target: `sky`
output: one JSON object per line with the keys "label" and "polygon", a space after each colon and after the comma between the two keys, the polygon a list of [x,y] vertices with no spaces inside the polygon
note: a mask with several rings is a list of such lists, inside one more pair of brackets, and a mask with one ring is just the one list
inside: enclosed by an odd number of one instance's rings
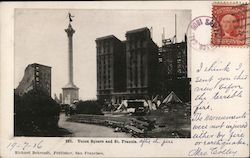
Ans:
{"label": "sky", "polygon": [[[110,35],[114,35],[121,40],[125,40],[125,33],[127,31],[144,27],[153,28],[152,37],[153,35],[153,41],[159,46],[161,46],[163,28],[165,28],[165,37],[170,38],[174,36],[175,28],[175,13],[177,16],[177,41],[180,42],[184,40],[184,36],[187,30],[188,25],[191,20],[191,10],[85,10],[66,10],[60,9],[56,10],[36,9],[15,9],[15,28],[14,32],[15,46],[15,89],[23,77],[25,69],[28,64],[37,63],[53,67],[52,68],[52,91],[51,96],[54,97],[54,94],[62,93],[62,87],[68,83],[68,41],[66,32],[63,30],[67,28],[69,23],[67,15],[69,11],[74,15],[72,26],[76,31],[73,37],[74,78],[74,82],[79,88],[79,98],[83,100],[96,98],[96,46],[95,39],[99,37]],[[190,63],[190,56],[188,58],[188,63]],[[190,64],[187,66],[190,71]]]}

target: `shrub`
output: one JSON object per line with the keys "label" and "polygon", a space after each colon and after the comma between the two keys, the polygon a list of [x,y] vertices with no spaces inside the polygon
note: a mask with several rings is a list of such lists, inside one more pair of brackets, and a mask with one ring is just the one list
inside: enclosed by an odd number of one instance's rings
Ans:
{"label": "shrub", "polygon": [[49,96],[43,92],[32,90],[22,96],[15,95],[14,98],[14,111],[15,131],[15,135],[18,136],[38,136],[49,135],[50,132],[58,128],[58,123],[60,111],[60,105]]}
{"label": "shrub", "polygon": [[80,101],[77,103],[76,104],[76,113],[81,114],[89,114],[102,115],[101,108],[102,110],[102,106],[98,101],[94,100],[88,100],[86,101]]}

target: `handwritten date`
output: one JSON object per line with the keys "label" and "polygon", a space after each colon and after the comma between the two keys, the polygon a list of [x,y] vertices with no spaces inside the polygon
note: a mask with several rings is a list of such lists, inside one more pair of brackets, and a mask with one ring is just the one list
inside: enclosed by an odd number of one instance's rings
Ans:
{"label": "handwritten date", "polygon": [[35,149],[41,149],[42,147],[43,140],[40,141],[36,143],[32,143],[24,141],[26,142],[10,142],[7,146],[6,148],[11,151],[16,149],[20,150],[20,149],[24,151],[26,150]]}

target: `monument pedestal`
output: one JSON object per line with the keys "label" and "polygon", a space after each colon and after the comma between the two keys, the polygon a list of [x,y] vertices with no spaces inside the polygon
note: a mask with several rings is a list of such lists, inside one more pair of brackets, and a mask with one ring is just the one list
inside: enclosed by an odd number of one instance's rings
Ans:
{"label": "monument pedestal", "polygon": [[78,101],[79,95],[79,88],[77,87],[73,84],[70,84],[66,85],[66,86],[62,88],[63,92],[63,97],[62,101],[63,99],[63,104],[71,104],[75,102],[76,101]]}

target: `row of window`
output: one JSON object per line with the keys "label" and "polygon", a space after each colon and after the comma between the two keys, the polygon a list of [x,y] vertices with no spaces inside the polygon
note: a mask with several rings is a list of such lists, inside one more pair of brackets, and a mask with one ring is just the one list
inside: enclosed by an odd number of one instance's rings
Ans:
{"label": "row of window", "polygon": [[126,49],[135,49],[145,47],[145,42],[143,41],[130,41],[132,42],[127,42],[126,47]]}
{"label": "row of window", "polygon": [[111,63],[109,59],[107,63],[104,61],[103,62],[99,61],[98,60],[98,64],[96,65],[98,65],[101,70],[103,65],[104,68],[104,70],[106,66],[111,67]]}
{"label": "row of window", "polygon": [[102,81],[99,77],[98,82],[99,89],[102,89],[103,86],[104,90],[106,88],[111,88],[111,81],[110,76],[106,81],[106,79],[105,77]]}
{"label": "row of window", "polygon": [[[44,87],[45,85],[47,89],[48,88],[49,90],[50,86],[50,82],[46,81],[48,82],[45,82],[41,85]],[[36,81],[36,85],[40,85],[40,81],[38,77],[37,77],[35,81]]]}
{"label": "row of window", "polygon": [[132,93],[144,93],[148,91],[145,89],[133,89],[135,90],[130,89],[129,92]]}
{"label": "row of window", "polygon": [[[126,44],[126,48],[128,49],[132,49],[144,47],[146,43],[145,42],[144,40],[129,40],[131,41],[127,41]],[[112,43],[107,41],[108,42],[102,42],[98,44],[97,45],[97,53],[109,52],[111,50],[112,50],[113,45]]]}
{"label": "row of window", "polygon": [[[98,72],[98,79],[104,79],[105,80],[107,76],[107,78],[110,78],[111,77],[111,71],[110,71],[110,68],[108,68],[108,70],[106,71],[106,69],[105,69],[102,72],[100,68],[97,72]],[[106,73],[107,72],[107,73]]]}
{"label": "row of window", "polygon": [[[132,93],[144,93],[148,91],[145,89],[130,89],[129,92]],[[104,91],[100,90],[99,89],[98,94],[110,94],[110,92],[108,91]]]}
{"label": "row of window", "polygon": [[107,61],[109,65],[110,64],[112,59],[112,56],[110,55],[106,55],[104,56],[99,56],[97,59],[97,64],[100,65],[104,64],[105,65]]}
{"label": "row of window", "polygon": [[103,88],[101,87],[103,86],[99,86],[99,89],[106,89],[110,89],[111,87],[111,85],[110,85],[105,86],[104,84]]}
{"label": "row of window", "polygon": [[97,42],[97,45],[100,47],[108,47],[113,44],[113,41],[107,40],[105,41],[101,41]]}
{"label": "row of window", "polygon": [[[128,66],[130,76],[129,77],[130,79],[129,84],[132,88],[133,83],[134,83],[136,87],[138,84],[138,82],[141,82],[142,87],[144,84],[144,80],[143,59],[142,61],[143,55],[141,54],[140,58],[142,59],[138,61],[137,58],[139,56],[131,54],[129,64],[130,62],[129,68]],[[138,78],[138,73],[140,73],[140,78]],[[140,72],[139,70],[140,67]],[[134,76],[133,74],[134,71]]]}
{"label": "row of window", "polygon": [[[183,64],[178,64],[176,69],[176,73],[184,73],[182,74],[187,73],[187,69],[186,66],[181,65]],[[167,72],[169,75],[174,73],[175,70],[173,68],[173,64],[168,64],[167,68]]]}
{"label": "row of window", "polygon": [[98,94],[110,94],[110,91],[99,91]]}
{"label": "row of window", "polygon": [[108,48],[104,48],[100,49],[98,47],[97,52],[99,54],[107,54],[111,53],[112,48],[106,47]]}

